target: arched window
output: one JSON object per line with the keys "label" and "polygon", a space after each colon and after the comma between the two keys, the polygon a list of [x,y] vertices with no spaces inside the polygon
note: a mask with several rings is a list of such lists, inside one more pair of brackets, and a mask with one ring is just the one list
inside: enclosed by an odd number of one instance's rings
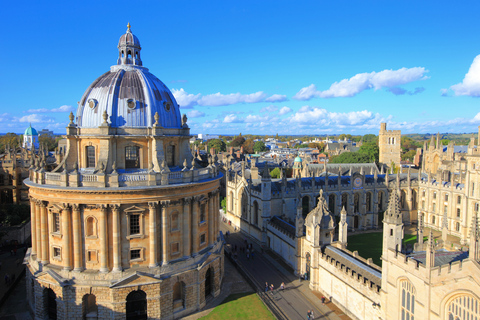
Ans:
{"label": "arched window", "polygon": [[411,196],[412,204],[412,209],[417,209],[417,192],[416,190],[412,190],[412,198]]}
{"label": "arched window", "polygon": [[253,224],[258,226],[258,219],[259,207],[257,201],[254,201],[253,206]]}
{"label": "arched window", "polygon": [[446,306],[446,313],[448,316],[448,320],[478,319],[480,319],[480,302],[477,298],[472,295],[468,294],[463,294],[465,295],[458,296],[449,302]]}
{"label": "arched window", "polygon": [[329,197],[329,209],[331,213],[335,215],[336,211],[335,213],[335,206],[336,198],[335,194],[330,194]]}
{"label": "arched window", "polygon": [[185,283],[180,281],[178,283],[177,281],[173,287],[173,308],[174,312],[183,309],[185,306]]}
{"label": "arched window", "polygon": [[213,280],[212,269],[213,268],[209,267],[205,274],[205,287],[204,289],[205,299],[210,295],[212,294],[212,284]]}
{"label": "arched window", "polygon": [[85,230],[87,238],[88,237],[93,237],[97,235],[97,233],[96,226],[97,228],[96,220],[94,217],[90,216],[88,217],[87,217]]}
{"label": "arched window", "polygon": [[384,196],[383,192],[379,192],[378,195],[378,201],[379,211],[382,211],[384,207]]}
{"label": "arched window", "polygon": [[229,207],[230,211],[232,211],[233,214],[234,206],[234,199],[233,192],[230,192],[229,201]]}
{"label": "arched window", "polygon": [[348,212],[348,195],[347,193],[343,193],[342,196],[342,203],[341,201],[342,205],[342,208],[345,208]]}
{"label": "arched window", "polygon": [[409,320],[414,319],[415,307],[415,290],[412,284],[408,281],[402,281],[400,287],[401,292],[400,297],[401,300],[400,303],[401,320]]}
{"label": "arched window", "polygon": [[89,168],[94,168],[95,166],[95,147],[93,146],[87,146],[86,149],[86,167]]}
{"label": "arched window", "polygon": [[354,196],[354,211],[355,213],[359,213],[360,211],[360,197],[359,193],[355,193]]}
{"label": "arched window", "polygon": [[82,301],[82,309],[83,319],[87,320],[92,319],[98,319],[98,307],[96,303],[96,299],[95,295],[91,294],[87,294],[83,296]]}
{"label": "arched window", "polygon": [[367,192],[366,195],[366,208],[367,212],[371,212],[372,210],[372,196],[371,192]]}
{"label": "arched window", "polygon": [[129,293],[126,299],[126,319],[129,320],[147,319],[147,296],[145,292],[141,290],[136,290],[138,291],[133,291]]}
{"label": "arched window", "polygon": [[401,190],[401,199],[400,201],[402,210],[403,209],[407,209],[406,198],[406,192],[403,190]]}
{"label": "arched window", "polygon": [[302,213],[304,220],[310,211],[309,198],[308,196],[304,196],[302,199]]}

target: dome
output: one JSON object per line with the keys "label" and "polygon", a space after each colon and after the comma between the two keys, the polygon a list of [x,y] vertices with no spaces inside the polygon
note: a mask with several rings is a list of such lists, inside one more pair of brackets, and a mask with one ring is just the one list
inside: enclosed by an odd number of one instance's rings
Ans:
{"label": "dome", "polygon": [[108,115],[108,122],[111,127],[152,127],[155,122],[154,116],[157,111],[159,115],[158,124],[165,128],[182,128],[182,123],[179,107],[173,95],[166,85],[142,66],[140,55],[140,42],[131,32],[129,24],[126,34],[121,36],[118,47],[119,57],[116,65],[112,66],[110,70],[98,78],[88,87],[78,105],[76,122],[79,127],[91,128],[100,126],[104,123],[103,116],[105,110]]}
{"label": "dome", "polygon": [[294,160],[294,162],[302,162],[302,160],[298,155]]}
{"label": "dome", "polygon": [[24,135],[27,136],[38,136],[37,130],[32,127],[31,128],[31,123],[28,128],[25,131]]}

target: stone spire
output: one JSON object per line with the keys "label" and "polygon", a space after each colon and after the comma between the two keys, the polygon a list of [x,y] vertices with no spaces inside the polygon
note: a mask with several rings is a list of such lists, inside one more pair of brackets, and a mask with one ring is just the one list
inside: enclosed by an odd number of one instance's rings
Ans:
{"label": "stone spire", "polygon": [[347,212],[345,208],[343,206],[340,214],[339,231],[339,240],[338,240],[342,247],[342,248],[346,248],[347,246],[347,233],[348,229],[347,216]]}
{"label": "stone spire", "polygon": [[402,215],[400,207],[399,191],[397,189],[393,189],[389,197],[387,210],[386,211],[384,217],[384,221],[388,223],[397,224],[402,224]]}
{"label": "stone spire", "polygon": [[432,230],[430,229],[429,237],[428,238],[426,254],[426,259],[425,264],[427,268],[431,268],[435,266],[435,244],[434,242]]}

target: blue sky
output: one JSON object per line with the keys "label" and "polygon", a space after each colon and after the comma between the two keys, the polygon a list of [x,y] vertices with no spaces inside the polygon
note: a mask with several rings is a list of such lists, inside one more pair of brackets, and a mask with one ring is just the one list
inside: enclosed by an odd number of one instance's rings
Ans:
{"label": "blue sky", "polygon": [[192,133],[233,134],[303,134],[316,135],[349,133],[354,134],[378,133],[379,122],[388,122],[388,129],[401,129],[403,133],[477,132],[480,121],[480,43],[479,1],[218,1],[28,1],[3,3],[0,15],[3,31],[0,57],[3,61],[0,80],[0,132],[23,132],[30,122],[38,130],[47,128],[57,133],[65,133],[69,111],[76,111],[77,102],[90,84],[116,63],[118,38],[126,31],[127,22],[131,23],[131,30],[141,41],[143,64],[172,90],[188,119]]}

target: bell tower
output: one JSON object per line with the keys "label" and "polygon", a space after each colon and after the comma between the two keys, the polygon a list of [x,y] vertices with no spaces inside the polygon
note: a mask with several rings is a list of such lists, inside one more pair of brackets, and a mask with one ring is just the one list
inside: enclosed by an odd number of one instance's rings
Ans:
{"label": "bell tower", "polygon": [[119,56],[117,63],[119,65],[129,65],[142,66],[142,62],[140,57],[140,53],[141,49],[140,43],[137,37],[131,33],[131,26],[128,22],[127,29],[125,34],[121,36],[118,44]]}

